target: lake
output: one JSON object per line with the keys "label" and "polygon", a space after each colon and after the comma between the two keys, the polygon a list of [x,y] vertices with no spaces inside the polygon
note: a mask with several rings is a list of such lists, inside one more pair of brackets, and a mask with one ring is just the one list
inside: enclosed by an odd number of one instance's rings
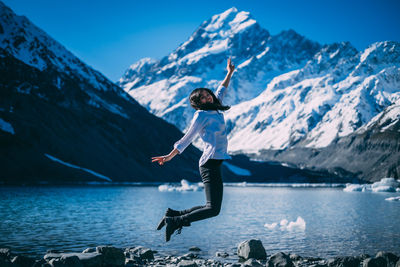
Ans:
{"label": "lake", "polygon": [[[185,227],[180,235],[173,235],[170,242],[164,243],[164,231],[155,231],[157,224],[167,208],[182,209],[205,203],[204,191],[186,192],[169,191],[162,192],[155,186],[69,186],[59,187],[45,186],[43,187],[0,187],[0,247],[9,247],[14,252],[42,257],[48,249],[79,252],[86,248],[102,245],[111,245],[123,248],[141,245],[156,250],[162,255],[181,255],[187,253],[189,247],[196,246],[202,249],[201,254],[206,257],[213,257],[217,251],[225,251],[233,258],[239,242],[253,238],[260,239],[269,255],[280,251],[296,253],[302,256],[310,256],[327,258],[340,255],[356,255],[367,253],[373,255],[380,250],[389,251],[400,256],[400,202],[384,200],[389,197],[398,196],[399,193],[343,192],[343,188],[312,188],[248,186],[225,186],[222,210],[219,216],[206,220],[192,223],[192,227]],[[298,224],[294,223],[298,217],[305,222]]]}

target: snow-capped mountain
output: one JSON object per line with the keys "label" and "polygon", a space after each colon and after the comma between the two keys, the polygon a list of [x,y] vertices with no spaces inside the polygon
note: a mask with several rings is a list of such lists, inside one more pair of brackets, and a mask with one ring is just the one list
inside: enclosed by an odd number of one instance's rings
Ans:
{"label": "snow-capped mountain", "polygon": [[229,152],[234,153],[251,153],[266,149],[284,149],[295,146],[314,147],[325,147],[338,138],[348,135],[367,123],[376,115],[400,98],[400,45],[395,42],[381,42],[373,44],[364,51],[359,52],[349,43],[338,43],[322,46],[303,37],[291,30],[272,36],[255,21],[249,13],[232,8],[222,13],[214,16],[202,24],[187,41],[166,57],[158,61],[147,58],[133,64],[120,80],[120,85],[133,97],[154,114],[176,125],[183,130],[187,127],[193,112],[187,98],[192,89],[205,86],[215,88],[225,75],[224,65],[228,56],[231,56],[237,67],[230,86],[227,103],[233,107],[225,113],[229,134]]}
{"label": "snow-capped mountain", "polygon": [[268,85],[265,91],[257,97],[234,106],[226,115],[226,119],[231,131],[229,135],[230,139],[230,151],[256,152],[265,149],[284,149],[295,146],[315,148],[327,146],[339,138],[350,134],[362,126],[367,124],[372,118],[400,99],[400,44],[395,42],[381,42],[373,44],[364,51],[358,52],[348,43],[328,45],[322,48],[303,68],[283,74],[274,78]]}
{"label": "snow-capped mountain", "polygon": [[120,88],[98,72],[81,61],[60,44],[34,25],[25,17],[17,15],[0,1],[0,165],[0,181],[11,184],[43,182],[64,183],[87,181],[105,182],[114,181],[179,181],[183,178],[194,180],[198,180],[198,159],[200,152],[192,146],[184,157],[176,158],[176,165],[172,164],[162,168],[151,162],[151,157],[169,151],[172,144],[183,135],[176,127],[151,114]]}
{"label": "snow-capped mountain", "polygon": [[145,58],[134,64],[127,70],[118,83],[121,87],[150,111],[154,114],[174,124],[183,131],[188,124],[194,111],[188,104],[188,96],[193,89],[200,87],[216,88],[225,76],[225,69],[226,61],[229,55],[237,66],[237,70],[231,81],[230,92],[225,101],[230,105],[252,99],[261,93],[272,79],[276,76],[301,67],[320,49],[320,45],[311,41],[291,30],[272,36],[256,22],[248,12],[239,11],[235,8],[231,8],[220,14],[214,16],[200,25],[187,41],[182,44],[173,52],[160,60]]}

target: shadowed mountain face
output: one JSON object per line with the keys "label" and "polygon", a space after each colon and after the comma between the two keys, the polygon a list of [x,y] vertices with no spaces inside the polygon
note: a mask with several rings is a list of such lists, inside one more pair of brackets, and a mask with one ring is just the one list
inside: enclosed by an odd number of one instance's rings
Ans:
{"label": "shadowed mountain face", "polygon": [[49,36],[31,23],[24,17],[17,16],[7,7],[0,2],[0,160],[1,171],[0,181],[11,184],[42,182],[63,183],[82,181],[179,181],[183,178],[190,180],[198,180],[198,159],[201,152],[193,147],[188,148],[184,155],[173,160],[173,163],[161,167],[151,161],[151,156],[168,153],[172,149],[172,144],[182,136],[181,132],[174,126],[151,114],[121,89],[99,73],[82,62]]}
{"label": "shadowed mountain face", "polygon": [[[346,153],[343,146],[346,141],[359,135],[358,130],[367,125],[377,116],[383,116],[387,109],[400,104],[400,43],[389,41],[373,43],[363,51],[358,51],[348,42],[321,45],[308,39],[292,30],[273,35],[261,27],[249,13],[232,8],[203,22],[187,41],[161,60],[143,59],[131,66],[119,81],[121,87],[151,112],[185,131],[193,114],[186,96],[196,87],[216,88],[225,75],[226,57],[231,56],[236,67],[225,103],[233,107],[224,114],[228,130],[229,152],[233,154],[245,154],[254,158],[290,163],[297,167],[304,167],[327,171],[341,176],[345,174],[370,181],[379,180],[387,175],[399,177],[397,161],[388,160],[386,155],[397,155],[396,146],[387,146],[388,151],[384,149],[377,149],[372,140],[363,138],[347,144]],[[393,131],[388,134],[395,143],[400,139],[400,132]],[[321,151],[317,159],[313,151]],[[347,160],[343,161],[343,155],[347,153]],[[364,149],[358,150],[364,141]],[[389,131],[385,127],[382,132]],[[277,151],[280,156],[274,156]]]}

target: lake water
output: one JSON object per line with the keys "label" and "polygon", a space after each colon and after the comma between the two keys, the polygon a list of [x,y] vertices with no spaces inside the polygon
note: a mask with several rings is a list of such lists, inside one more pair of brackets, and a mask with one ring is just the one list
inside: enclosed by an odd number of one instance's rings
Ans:
{"label": "lake water", "polygon": [[[381,250],[390,251],[400,256],[400,202],[385,201],[385,198],[398,196],[399,193],[344,192],[342,188],[281,188],[259,187],[235,187],[225,186],[222,210],[219,216],[203,221],[192,223],[191,227],[185,227],[180,235],[173,235],[170,242],[164,243],[164,231],[155,231],[157,223],[164,213],[166,208],[182,209],[205,203],[204,192],[160,192],[156,186],[84,186],[80,187],[0,187],[0,247],[9,247],[13,251],[42,257],[48,249],[79,252],[86,248],[101,245],[111,245],[122,248],[142,245],[158,251],[162,255],[168,254],[179,255],[187,253],[190,246],[197,246],[202,249],[202,256],[213,257],[218,250],[228,252],[232,257],[241,241],[254,238],[260,239],[269,255],[279,251],[297,253],[303,256],[317,256],[325,258],[340,255],[358,255],[362,253],[374,254]],[[300,216],[305,222],[306,228],[280,229],[279,224],[282,220],[295,221]],[[279,223],[274,229],[268,229],[263,225]]]}

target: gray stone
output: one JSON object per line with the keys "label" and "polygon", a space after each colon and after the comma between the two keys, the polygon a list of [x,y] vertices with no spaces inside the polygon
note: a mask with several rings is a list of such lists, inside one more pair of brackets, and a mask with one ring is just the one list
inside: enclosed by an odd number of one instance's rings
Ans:
{"label": "gray stone", "polygon": [[11,254],[11,252],[9,248],[0,248],[0,259],[10,260]]}
{"label": "gray stone", "polygon": [[91,253],[96,252],[96,248],[89,248],[85,249],[82,253]]}
{"label": "gray stone", "polygon": [[3,267],[10,267],[15,266],[9,261],[11,260],[5,259],[0,257],[0,266]]}
{"label": "gray stone", "polygon": [[34,264],[33,263],[32,267],[51,267],[51,265],[50,264],[45,261],[47,260],[41,259],[40,260],[36,260]]}
{"label": "gray stone", "polygon": [[226,252],[216,252],[216,257],[220,257],[225,258],[229,256],[230,255]]}
{"label": "gray stone", "polygon": [[249,259],[242,264],[242,266],[247,267],[259,267],[263,266],[260,262],[252,258],[250,259]]}
{"label": "gray stone", "polygon": [[133,254],[138,256],[139,257],[144,260],[144,259],[148,260],[152,260],[154,259],[154,255],[152,250],[151,249],[140,246],[134,248],[129,250],[129,252]]}
{"label": "gray stone", "polygon": [[265,260],[267,256],[266,252],[260,240],[252,239],[251,240],[247,240],[240,243],[238,247],[238,256],[246,260],[252,258]]}
{"label": "gray stone", "polygon": [[396,267],[400,267],[400,260],[398,260],[395,266]]}
{"label": "gray stone", "polygon": [[23,267],[30,267],[35,263],[35,259],[28,257],[20,255],[14,257],[11,262],[14,263],[12,264],[18,266]]}
{"label": "gray stone", "polygon": [[363,267],[386,267],[387,265],[385,258],[381,257],[378,257],[374,258],[368,258],[363,261]]}
{"label": "gray stone", "polygon": [[349,256],[346,256],[342,257],[336,257],[328,260],[327,265],[330,267],[359,267],[360,263],[360,259],[355,257]]}
{"label": "gray stone", "polygon": [[103,257],[104,264],[108,265],[117,266],[121,266],[125,264],[125,256],[122,249],[117,248],[110,246],[98,246],[100,247],[96,247],[97,254],[98,253],[102,253]]}
{"label": "gray stone", "polygon": [[49,261],[50,266],[55,267],[83,267],[83,265],[80,261],[78,257],[79,256],[67,254],[65,255],[63,255],[59,258],[54,258]]}
{"label": "gray stone", "polygon": [[272,257],[268,260],[267,265],[269,267],[292,267],[294,266],[292,261],[289,256],[282,252],[280,252],[270,256]]}
{"label": "gray stone", "polygon": [[201,249],[195,246],[191,247],[190,246],[189,251],[201,251]]}
{"label": "gray stone", "polygon": [[380,257],[386,258],[385,259],[387,263],[387,267],[395,267],[396,264],[399,259],[399,257],[392,253],[388,252],[381,251],[377,253],[375,257],[377,258]]}
{"label": "gray stone", "polygon": [[88,267],[95,266],[99,266],[103,264],[103,255],[100,253],[94,252],[96,253],[51,253],[44,255],[44,259],[49,262],[54,259],[60,260],[62,258],[60,257],[73,256],[77,256],[83,265]]}
{"label": "gray stone", "polygon": [[300,256],[296,254],[291,254],[290,252],[289,257],[292,261],[300,261],[304,259]]}
{"label": "gray stone", "polygon": [[179,262],[178,267],[196,267],[199,266],[195,263],[197,262],[187,260],[183,260]]}
{"label": "gray stone", "polygon": [[182,256],[182,257],[186,259],[190,259],[197,258],[197,255],[192,253],[187,253]]}

